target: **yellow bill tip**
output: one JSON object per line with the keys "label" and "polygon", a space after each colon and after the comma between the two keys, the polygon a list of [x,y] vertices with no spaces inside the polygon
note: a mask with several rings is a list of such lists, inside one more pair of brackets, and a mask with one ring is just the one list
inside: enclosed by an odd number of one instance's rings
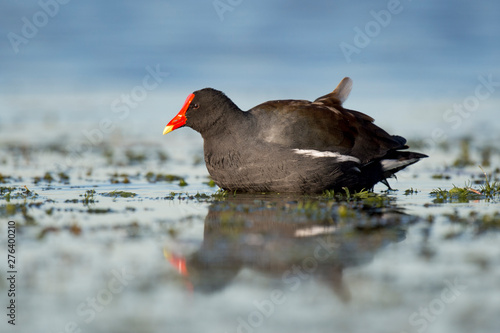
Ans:
{"label": "yellow bill tip", "polygon": [[164,135],[172,131],[174,126],[168,125],[167,125],[164,130],[163,132],[163,136]]}

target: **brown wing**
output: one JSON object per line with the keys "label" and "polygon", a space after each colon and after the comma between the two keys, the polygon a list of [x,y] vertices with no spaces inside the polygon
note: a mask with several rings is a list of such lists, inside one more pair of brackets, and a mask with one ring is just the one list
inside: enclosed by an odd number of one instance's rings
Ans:
{"label": "brown wing", "polygon": [[294,100],[280,100],[276,101],[270,101],[257,106],[248,112],[252,115],[257,115],[254,119],[258,122],[256,127],[260,131],[259,135],[260,139],[266,142],[281,145],[295,149],[335,150],[341,152],[348,152],[352,145],[352,139],[347,132],[343,131],[348,129],[348,124],[343,121],[336,110],[332,112],[332,109],[321,105],[313,105],[310,101]]}
{"label": "brown wing", "polygon": [[356,157],[363,163],[367,163],[386,154],[389,150],[405,148],[406,139],[391,135],[373,123],[373,118],[363,113],[352,110],[345,109],[341,106],[351,91],[352,83],[351,78],[344,78],[334,91],[317,99],[313,102],[302,100],[284,100],[270,101],[259,105],[248,111],[250,115],[259,115],[255,119],[259,131],[260,139],[270,143],[277,144],[294,149],[310,149],[335,152]]}

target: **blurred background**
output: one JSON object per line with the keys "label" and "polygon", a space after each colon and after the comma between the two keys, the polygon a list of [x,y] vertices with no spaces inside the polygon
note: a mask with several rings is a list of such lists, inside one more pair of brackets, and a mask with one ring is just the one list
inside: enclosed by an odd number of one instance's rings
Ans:
{"label": "blurred background", "polygon": [[[186,96],[192,91],[209,86],[223,91],[244,110],[270,99],[313,99],[332,90],[345,75],[354,79],[353,91],[345,106],[374,116],[378,125],[393,133],[411,137],[430,138],[436,127],[450,137],[479,134],[489,141],[497,128],[494,119],[499,103],[499,83],[479,104],[470,99],[472,111],[461,114],[449,110],[475,94],[481,76],[500,83],[500,35],[500,2],[491,0],[477,2],[465,1],[397,0],[385,1],[270,1],[262,2],[227,0],[187,1],[129,1],[7,0],[2,3],[0,27],[0,127],[1,139],[30,141],[57,140],[64,136],[74,140],[87,140],[83,131],[97,129],[102,119],[106,119],[102,132],[104,141],[118,132],[130,138],[162,140],[161,133],[164,126],[179,110]],[[161,73],[158,80],[148,81],[149,69]],[[198,136],[194,132],[185,130],[180,136]]]}

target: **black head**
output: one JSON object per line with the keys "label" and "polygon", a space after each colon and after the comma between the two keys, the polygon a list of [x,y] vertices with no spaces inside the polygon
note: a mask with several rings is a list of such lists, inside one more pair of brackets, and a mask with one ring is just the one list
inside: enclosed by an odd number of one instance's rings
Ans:
{"label": "black head", "polygon": [[204,133],[224,126],[226,117],[233,111],[240,111],[238,107],[222,92],[211,88],[206,88],[194,92],[188,96],[181,110],[166,126],[163,134],[166,134],[178,128],[185,126],[189,127],[197,131],[203,135]]}

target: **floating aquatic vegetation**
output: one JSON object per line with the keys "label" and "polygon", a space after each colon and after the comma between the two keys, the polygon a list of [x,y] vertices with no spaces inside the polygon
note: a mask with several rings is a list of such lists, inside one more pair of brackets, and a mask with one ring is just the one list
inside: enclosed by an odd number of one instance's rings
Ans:
{"label": "floating aquatic vegetation", "polygon": [[147,157],[143,152],[139,152],[139,153],[132,150],[129,150],[125,151],[125,156],[127,157],[128,163],[129,164],[131,165],[143,163],[147,158]]}
{"label": "floating aquatic vegetation", "polygon": [[16,178],[12,176],[8,175],[7,175],[0,173],[0,184],[4,184],[15,181],[22,181],[22,178],[20,177]]}
{"label": "floating aquatic vegetation", "polygon": [[110,182],[113,184],[118,184],[120,183],[125,184],[129,184],[130,182],[130,177],[128,174],[124,173],[121,174],[115,173],[111,175],[111,177]]}
{"label": "floating aquatic vegetation", "polygon": [[484,180],[478,189],[472,186],[472,181],[467,181],[464,187],[458,187],[454,185],[450,190],[444,190],[440,188],[432,190],[430,194],[435,198],[432,202],[437,203],[444,203],[448,202],[453,203],[466,203],[472,200],[496,200],[500,192],[500,183],[496,181],[490,183],[490,179],[483,170]]}
{"label": "floating aquatic vegetation", "polygon": [[182,187],[187,186],[188,184],[183,177],[175,175],[169,174],[164,174],[158,173],[156,174],[152,172],[148,172],[145,176],[148,182],[153,183],[159,182],[163,181],[171,183],[175,181],[179,181],[178,185]]}
{"label": "floating aquatic vegetation", "polygon": [[338,202],[346,201],[347,202],[353,202],[360,203],[363,205],[371,207],[388,207],[394,199],[385,193],[377,193],[370,191],[364,190],[357,192],[351,193],[348,188],[343,188],[344,193],[340,192],[336,192],[332,190],[323,192],[322,198],[327,199],[334,199]]}
{"label": "floating aquatic vegetation", "polygon": [[418,190],[414,189],[413,188],[412,186],[410,189],[406,189],[404,193],[405,196],[416,194],[418,193]]}
{"label": "floating aquatic vegetation", "polygon": [[471,159],[470,154],[470,149],[471,139],[469,138],[464,138],[460,140],[460,154],[457,158],[453,163],[453,166],[456,167],[462,168],[467,166],[471,166],[475,164],[475,162]]}
{"label": "floating aquatic vegetation", "polygon": [[440,174],[434,174],[430,177],[433,179],[447,179],[445,180],[451,179],[451,176],[446,174],[438,173]]}
{"label": "floating aquatic vegetation", "polygon": [[106,193],[101,193],[102,196],[111,197],[118,198],[116,197],[129,198],[134,197],[138,194],[132,192],[122,191],[115,190],[115,191],[108,192]]}

